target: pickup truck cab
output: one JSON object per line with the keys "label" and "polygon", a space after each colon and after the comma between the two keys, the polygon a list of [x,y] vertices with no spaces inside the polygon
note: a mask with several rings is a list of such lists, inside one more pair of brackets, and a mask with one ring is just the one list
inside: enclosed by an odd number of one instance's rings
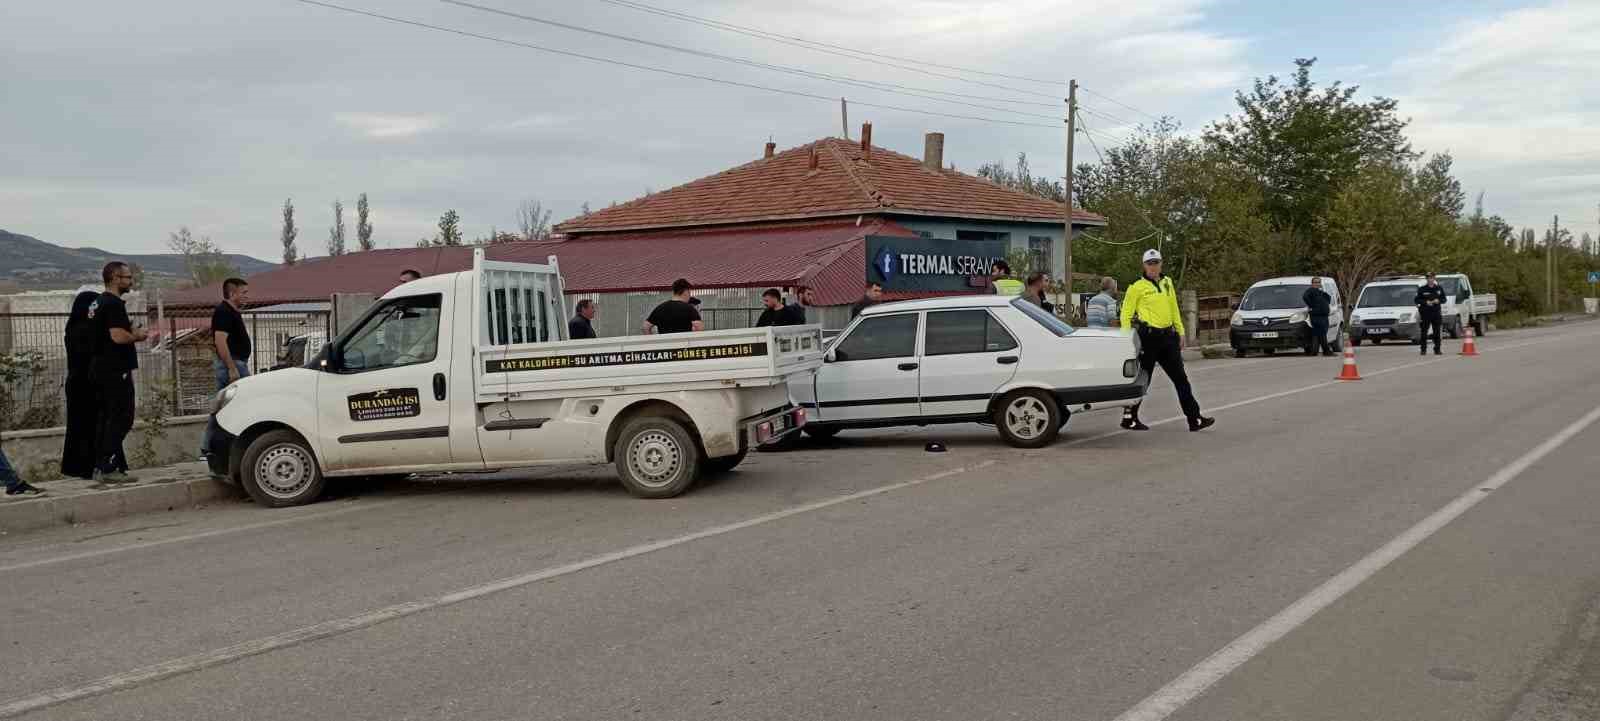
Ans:
{"label": "pickup truck cab", "polygon": [[[1402,340],[1414,344],[1420,342],[1419,312],[1415,304],[1416,289],[1427,281],[1423,275],[1382,277],[1363,287],[1351,316],[1350,334],[1352,345],[1367,341],[1377,344],[1387,340]],[[1454,338],[1460,338],[1464,327],[1471,326],[1477,335],[1484,335],[1488,328],[1488,318],[1497,310],[1497,297],[1491,293],[1474,293],[1470,280],[1465,274],[1452,273],[1435,276],[1446,294],[1446,303],[1442,310],[1443,332]]]}
{"label": "pickup truck cab", "polygon": [[567,341],[563,290],[555,256],[546,265],[488,262],[479,249],[472,270],[424,278],[391,290],[307,365],[245,378],[218,393],[214,405],[219,432],[209,454],[213,473],[238,482],[256,502],[271,507],[316,501],[329,478],[484,471],[552,464],[614,463],[625,489],[639,497],[664,498],[684,493],[702,474],[725,471],[740,463],[750,447],[794,433],[804,422],[804,412],[790,403],[785,385],[790,376],[808,376],[821,365],[822,343],[818,326],[796,326]]}
{"label": "pickup truck cab", "polygon": [[869,307],[829,345],[825,364],[812,376],[793,377],[789,393],[809,412],[805,432],[815,437],[828,437],[846,429],[976,422],[995,424],[1003,440],[1016,447],[1037,448],[1052,442],[1074,411],[1131,406],[1144,398],[1150,380],[1137,363],[1138,348],[1132,334],[1114,330],[1074,328],[1021,297],[982,295],[887,303]]}
{"label": "pickup truck cab", "polygon": [[[1297,276],[1267,279],[1253,284],[1246,292],[1231,319],[1230,343],[1236,357],[1244,357],[1250,350],[1259,350],[1272,355],[1278,350],[1306,351],[1312,347],[1311,328],[1303,296],[1311,286],[1311,276]],[[1337,285],[1331,277],[1322,277],[1322,287],[1331,297],[1327,340],[1335,351],[1342,351],[1343,304]]]}

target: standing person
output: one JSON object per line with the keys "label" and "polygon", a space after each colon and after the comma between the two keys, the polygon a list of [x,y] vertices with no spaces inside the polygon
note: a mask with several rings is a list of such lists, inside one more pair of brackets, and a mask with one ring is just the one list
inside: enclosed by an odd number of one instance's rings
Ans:
{"label": "standing person", "polygon": [[990,294],[1013,296],[1021,294],[1025,285],[1022,282],[1010,277],[1011,270],[1007,261],[998,259],[992,262],[990,281]]}
{"label": "standing person", "polygon": [[850,317],[852,320],[858,316],[862,310],[872,305],[879,304],[883,288],[880,283],[869,281],[865,285],[863,297],[851,306],[851,310]]}
{"label": "standing person", "polygon": [[[1183,365],[1182,350],[1184,331],[1173,282],[1162,273],[1162,257],[1157,249],[1148,249],[1143,256],[1144,275],[1128,289],[1122,308],[1120,321],[1123,327],[1135,328],[1141,343],[1140,362],[1143,373],[1150,374],[1158,363],[1174,386],[1191,431],[1199,431],[1214,425],[1214,419],[1201,414]],[[1125,410],[1121,425],[1126,429],[1143,431],[1149,428],[1138,418],[1139,404]]]}
{"label": "standing person", "polygon": [[399,283],[403,284],[417,280],[419,280],[422,276],[419,271],[412,269],[404,269],[399,276]]}
{"label": "standing person", "polygon": [[1107,276],[1102,278],[1100,282],[1101,290],[1086,303],[1086,323],[1088,327],[1110,327],[1118,321],[1119,315],[1119,305],[1114,295],[1117,290],[1117,283],[1114,278]]}
{"label": "standing person", "polygon": [[1307,308],[1311,331],[1311,340],[1307,347],[1306,355],[1315,355],[1320,347],[1322,356],[1335,356],[1331,345],[1327,339],[1331,309],[1331,295],[1323,289],[1321,277],[1312,277],[1311,287],[1306,290],[1302,299]]}
{"label": "standing person", "polygon": [[1425,285],[1420,286],[1415,296],[1415,304],[1419,310],[1420,331],[1419,344],[1421,348],[1421,355],[1426,355],[1430,329],[1432,333],[1432,339],[1435,355],[1441,355],[1442,315],[1442,307],[1446,299],[1445,291],[1438,283],[1435,273],[1427,272]]}
{"label": "standing person", "polygon": [[43,491],[29,484],[20,478],[4,453],[3,448],[0,448],[0,482],[4,482],[5,494],[9,496],[35,496],[44,495]]}
{"label": "standing person", "polygon": [[[212,365],[218,391],[250,375],[249,358],[252,352],[252,342],[240,311],[247,301],[249,289],[248,282],[238,278],[227,278],[222,285],[223,300],[214,309],[211,320],[212,344],[215,355]],[[211,441],[218,428],[214,414],[208,421],[202,440],[201,456],[205,459],[210,453]]]}
{"label": "standing person", "polygon": [[697,300],[690,297],[692,286],[686,279],[680,278],[672,283],[672,298],[659,304],[650,314],[643,324],[643,333],[648,334],[702,331],[704,326],[697,308]]}
{"label": "standing person", "polygon": [[768,288],[763,293],[762,299],[765,308],[757,322],[755,327],[801,325],[805,323],[804,310],[797,305],[783,305],[781,293],[777,288]]}
{"label": "standing person", "polygon": [[90,305],[87,314],[95,330],[96,351],[91,361],[90,373],[99,397],[100,409],[95,445],[95,478],[103,483],[126,483],[136,480],[119,467],[123,441],[133,425],[135,392],[132,374],[138,367],[136,344],[146,339],[147,334],[143,327],[135,328],[131,323],[122,297],[131,288],[133,277],[126,263],[114,261],[104,265],[102,273],[105,289]]}
{"label": "standing person", "polygon": [[86,289],[80,291],[74,299],[65,330],[64,341],[67,370],[64,386],[65,396],[65,428],[60,469],[63,476],[91,480],[94,474],[95,440],[98,424],[99,405],[94,383],[90,376],[90,366],[97,347],[96,327],[89,317],[89,308],[100,295],[98,290]]}
{"label": "standing person", "polygon": [[574,316],[569,321],[569,339],[573,340],[598,338],[592,325],[592,321],[597,313],[597,306],[591,299],[581,299],[576,303]]}
{"label": "standing person", "polygon": [[1048,276],[1042,272],[1034,272],[1028,276],[1022,296],[1048,313],[1054,313],[1054,305],[1046,299],[1046,287],[1048,283]]}

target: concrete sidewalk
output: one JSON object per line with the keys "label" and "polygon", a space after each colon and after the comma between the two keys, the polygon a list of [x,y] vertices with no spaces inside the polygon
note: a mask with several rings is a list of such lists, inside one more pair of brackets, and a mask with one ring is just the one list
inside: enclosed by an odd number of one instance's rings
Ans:
{"label": "concrete sidewalk", "polygon": [[205,463],[187,462],[170,465],[139,469],[132,472],[139,482],[112,486],[79,479],[67,479],[35,483],[47,495],[27,498],[0,496],[0,534],[43,528],[59,524],[74,524],[145,512],[181,510],[217,501],[244,497],[242,491],[224,486],[210,479]]}

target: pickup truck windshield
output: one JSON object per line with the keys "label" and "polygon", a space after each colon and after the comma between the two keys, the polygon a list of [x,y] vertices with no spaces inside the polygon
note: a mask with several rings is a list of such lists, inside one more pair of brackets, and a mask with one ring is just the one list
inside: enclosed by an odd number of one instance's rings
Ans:
{"label": "pickup truck windshield", "polygon": [[1305,307],[1304,294],[1310,288],[1309,284],[1258,286],[1248,290],[1238,309],[1246,311],[1289,309],[1300,309]]}
{"label": "pickup truck windshield", "polygon": [[1414,306],[1417,287],[1409,285],[1391,285],[1389,286],[1369,286],[1363,290],[1357,304],[1359,308],[1410,306]]}
{"label": "pickup truck windshield", "polygon": [[1045,311],[1037,305],[1019,297],[1011,301],[1011,305],[1039,323],[1058,337],[1064,337],[1076,332],[1074,328],[1052,314]]}

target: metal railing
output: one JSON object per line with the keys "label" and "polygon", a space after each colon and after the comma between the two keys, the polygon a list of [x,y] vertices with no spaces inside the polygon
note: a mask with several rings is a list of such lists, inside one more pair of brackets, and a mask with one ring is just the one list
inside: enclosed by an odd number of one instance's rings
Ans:
{"label": "metal railing", "polygon": [[[69,313],[0,313],[0,363],[10,368],[11,382],[0,381],[0,429],[52,427],[63,423],[64,387],[68,366],[64,337]],[[171,396],[171,412],[176,415],[205,413],[217,388],[212,363],[215,357],[210,328],[211,311],[167,310],[164,317],[155,311],[129,313],[132,324],[147,328],[151,339],[137,345],[139,369],[135,376],[136,394],[141,398],[158,388]],[[311,334],[328,334],[330,314],[326,311],[245,311],[241,314],[254,346],[248,364],[252,373],[268,372],[280,366],[288,357],[292,339]]]}

